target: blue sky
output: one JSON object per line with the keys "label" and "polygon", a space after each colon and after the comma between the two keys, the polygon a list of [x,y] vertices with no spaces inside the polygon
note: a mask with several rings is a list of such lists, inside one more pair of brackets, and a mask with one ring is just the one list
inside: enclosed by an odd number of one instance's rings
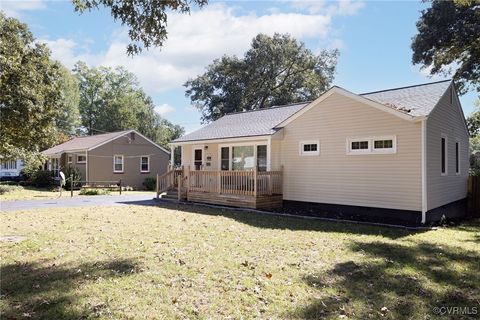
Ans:
{"label": "blue sky", "polygon": [[[200,10],[196,8],[190,15],[170,14],[168,27],[169,38],[162,49],[153,48],[133,58],[127,56],[125,47],[128,42],[125,28],[113,20],[107,10],[98,10],[80,15],[74,12],[71,1],[19,1],[1,0],[0,9],[28,24],[36,38],[48,44],[54,57],[70,68],[80,59],[92,66],[106,65],[111,66],[122,65],[137,75],[141,84],[154,101],[160,114],[169,120],[185,127],[188,132],[200,127],[200,114],[185,97],[183,83],[201,73],[212,60],[226,54],[242,55],[248,48],[252,38],[259,32],[270,34],[275,32],[288,33],[305,42],[311,50],[338,48],[340,52],[334,84],[357,93],[366,92],[439,80],[444,77],[429,78],[426,72],[411,64],[411,39],[416,33],[415,23],[420,15],[420,11],[428,5],[418,1],[362,1],[346,0],[338,2],[328,1],[211,1],[209,5]],[[477,94],[471,92],[461,97],[463,108],[466,116],[472,111]]]}

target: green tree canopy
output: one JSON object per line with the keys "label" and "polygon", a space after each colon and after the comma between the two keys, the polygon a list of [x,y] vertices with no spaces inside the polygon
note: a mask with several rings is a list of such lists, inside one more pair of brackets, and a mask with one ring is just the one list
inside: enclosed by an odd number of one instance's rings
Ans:
{"label": "green tree canopy", "polygon": [[132,0],[128,1],[120,0],[73,0],[75,10],[81,13],[102,7],[110,8],[112,17],[116,20],[120,20],[122,25],[127,25],[129,31],[128,32],[131,42],[127,47],[128,54],[132,55],[141,52],[143,47],[148,49],[151,45],[161,47],[167,38],[167,21],[168,13],[175,12],[186,13],[190,12],[192,3],[202,7],[207,4],[208,0]]}
{"label": "green tree canopy", "polygon": [[188,81],[183,85],[187,88],[186,94],[202,113],[202,122],[208,122],[214,120],[228,113],[266,108],[273,106],[315,99],[329,87],[333,78],[338,54],[337,50],[328,51],[324,50],[317,54],[312,53],[303,43],[298,41],[289,35],[276,34],[272,37],[260,33],[253,40],[250,48],[242,58],[226,56],[216,60],[208,66],[206,72],[194,79]]}
{"label": "green tree canopy", "polygon": [[86,129],[88,134],[94,134],[117,131],[128,129],[135,129],[157,143],[166,146],[167,143],[183,134],[183,128],[172,124],[155,112],[155,106],[151,98],[141,88],[135,75],[122,67],[112,68],[106,67],[90,68],[83,62],[79,62],[75,65],[74,72],[79,82],[80,94],[79,108],[83,125]]}
{"label": "green tree canopy", "polygon": [[0,154],[5,158],[25,158],[41,150],[51,146],[56,141],[58,133],[55,120],[61,109],[62,97],[62,70],[60,64],[50,59],[50,52],[44,44],[36,42],[27,26],[16,19],[7,17],[0,11],[0,74],[0,116],[1,120],[0,133]]}
{"label": "green tree canopy", "polygon": [[430,74],[453,74],[461,94],[465,93],[470,86],[476,87],[476,91],[480,91],[480,3],[475,0],[459,0],[453,1],[433,0],[430,8],[423,10],[420,18],[417,23],[418,34],[413,39],[412,46],[413,52],[412,63],[420,64],[425,68],[430,68]]}
{"label": "green tree canopy", "polygon": [[61,93],[60,109],[55,121],[57,129],[62,133],[66,135],[71,135],[77,133],[78,129],[81,124],[81,120],[78,105],[79,105],[80,95],[78,80],[67,68],[61,66],[60,70],[62,81],[60,81],[60,95]]}

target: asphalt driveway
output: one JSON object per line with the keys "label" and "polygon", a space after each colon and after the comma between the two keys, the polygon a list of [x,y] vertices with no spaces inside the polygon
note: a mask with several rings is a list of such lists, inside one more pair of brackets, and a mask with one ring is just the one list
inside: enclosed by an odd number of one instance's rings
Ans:
{"label": "asphalt driveway", "polygon": [[101,206],[124,205],[151,205],[155,204],[155,200],[153,200],[152,195],[145,194],[147,195],[124,195],[86,196],[79,196],[71,198],[50,199],[34,200],[4,201],[0,202],[0,211],[16,211],[33,209],[50,208],[80,207],[87,206]]}

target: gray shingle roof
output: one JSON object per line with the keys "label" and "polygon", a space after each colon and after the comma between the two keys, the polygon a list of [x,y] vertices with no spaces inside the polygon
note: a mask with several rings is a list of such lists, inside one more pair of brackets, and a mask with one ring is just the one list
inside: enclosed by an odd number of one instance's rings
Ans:
{"label": "gray shingle roof", "polygon": [[270,135],[276,132],[275,127],[310,103],[307,102],[283,106],[274,107],[266,109],[228,114],[200,129],[175,140],[172,142],[182,142],[203,140],[220,139],[238,137],[257,136]]}
{"label": "gray shingle roof", "polygon": [[101,143],[122,135],[131,131],[132,130],[125,130],[123,131],[109,133],[83,137],[76,137],[64,143],[55,146],[42,152],[42,154],[47,155],[55,155],[74,150],[85,150],[93,147]]}
{"label": "gray shingle roof", "polygon": [[[286,106],[274,107],[267,109],[229,114],[219,119],[200,129],[175,140],[173,142],[182,142],[255,136],[270,135],[277,131],[275,127],[308,105],[311,102],[306,102]],[[437,82],[360,94],[361,96],[389,107],[405,114],[413,116],[428,116],[450,85],[451,80],[446,80]]]}
{"label": "gray shingle roof", "polygon": [[413,86],[392,89],[368,93],[360,94],[364,97],[392,108],[412,116],[428,116],[450,85],[451,80],[446,80],[437,82]]}

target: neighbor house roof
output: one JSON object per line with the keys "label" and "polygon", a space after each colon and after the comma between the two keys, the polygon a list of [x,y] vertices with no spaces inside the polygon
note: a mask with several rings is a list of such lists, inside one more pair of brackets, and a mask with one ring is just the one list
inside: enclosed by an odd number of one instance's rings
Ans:
{"label": "neighbor house roof", "polygon": [[221,139],[239,137],[263,136],[273,134],[277,131],[275,127],[282,122],[306,106],[308,102],[304,103],[300,103],[283,106],[278,106],[265,109],[228,114],[200,129],[175,140],[172,142],[183,142],[204,140]]}
{"label": "neighbor house roof", "polygon": [[42,154],[49,156],[59,155],[66,152],[74,152],[79,151],[90,150],[129,133],[134,132],[164,151],[168,153],[169,152],[134,130],[125,130],[121,131],[96,135],[81,137],[75,137],[68,141],[61,144],[55,146],[42,152]]}
{"label": "neighbor house roof", "polygon": [[446,80],[442,81],[392,89],[360,94],[363,97],[385,105],[392,108],[415,117],[422,116],[428,116],[450,85],[451,80]]}
{"label": "neighbor house roof", "polygon": [[315,101],[295,104],[253,111],[228,114],[204,127],[173,141],[173,143],[232,138],[272,135],[287,123],[292,121],[315,105],[315,102],[320,101],[335,92],[345,95],[374,106],[388,112],[410,120],[429,115],[451,84],[451,80],[442,81],[367,93],[357,95],[339,87],[334,87],[326,92]]}

